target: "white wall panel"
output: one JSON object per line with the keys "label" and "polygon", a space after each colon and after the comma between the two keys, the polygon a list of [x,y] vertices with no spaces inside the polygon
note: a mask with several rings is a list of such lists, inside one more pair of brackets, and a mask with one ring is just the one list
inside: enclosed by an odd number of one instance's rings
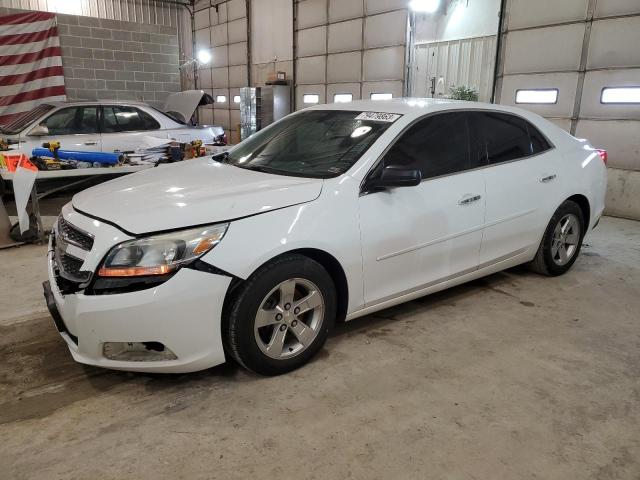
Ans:
{"label": "white wall panel", "polygon": [[369,15],[400,9],[406,9],[408,6],[408,2],[405,0],[365,0],[365,14]]}
{"label": "white wall panel", "polygon": [[378,48],[374,50],[365,50],[363,61],[363,78],[365,81],[386,80],[401,80],[404,76],[404,47],[390,47],[388,48]]}
{"label": "white wall panel", "polygon": [[227,29],[228,23],[223,23],[218,25],[211,27],[211,41],[213,46],[219,46],[226,45],[228,42],[227,38],[228,28]]}
{"label": "white wall panel", "polygon": [[236,20],[240,18],[246,17],[246,0],[231,0],[227,3],[228,13],[228,21]]}
{"label": "white wall panel", "polygon": [[197,30],[195,32],[195,40],[196,50],[200,48],[209,48],[211,44],[210,35],[210,31],[208,27],[203,29]]}
{"label": "white wall panel", "polygon": [[[567,73],[553,73],[530,75],[512,75],[505,77],[503,81],[501,103],[503,104],[516,106],[530,110],[540,115],[548,117],[561,117],[570,118],[572,115],[575,101],[576,87],[578,80],[578,72],[569,72]],[[520,89],[544,89],[547,88],[556,88],[559,90],[557,104],[536,105],[532,104],[522,105],[515,104],[516,91]]]}
{"label": "white wall panel", "polygon": [[214,86],[217,88],[225,88],[229,86],[229,70],[226,66],[221,68],[216,68],[212,69],[212,87]]}
{"label": "white wall panel", "polygon": [[229,43],[235,43],[240,42],[247,41],[247,22],[246,18],[241,18],[227,24],[228,28],[228,39]]}
{"label": "white wall panel", "polygon": [[234,130],[238,130],[238,126],[241,122],[240,117],[240,113],[239,109],[231,109],[229,113],[230,113],[230,129],[236,131]]}
{"label": "white wall panel", "polygon": [[[635,86],[640,86],[640,69],[622,69],[620,70],[600,70],[587,72],[585,76],[581,106],[580,117],[595,118],[636,119],[640,119],[640,105],[601,104],[600,101],[602,89],[606,87]],[[640,139],[640,130],[638,136]]]}
{"label": "white wall panel", "polygon": [[228,66],[228,48],[225,44],[225,46],[214,47],[212,50],[212,66],[218,68],[216,67],[221,67]]}
{"label": "white wall panel", "polygon": [[239,43],[231,44],[228,46],[229,58],[229,65],[241,65],[246,64],[247,60],[247,42],[241,42]]}
{"label": "white wall panel", "polygon": [[329,27],[328,52],[332,53],[358,50],[362,49],[362,29],[363,19],[356,19],[353,20],[330,24]]}
{"label": "white wall panel", "polygon": [[362,53],[359,51],[352,52],[337,54],[332,54],[328,56],[327,73],[327,83],[348,82],[359,82],[361,78]]}
{"label": "white wall panel", "polygon": [[303,98],[304,94],[312,94],[319,95],[319,103],[326,103],[326,84],[316,84],[314,85],[300,85],[296,87],[296,91],[295,95],[296,99],[296,109],[299,110],[303,108],[311,106],[303,103]]}
{"label": "white wall panel", "polygon": [[242,65],[233,66],[229,67],[229,87],[238,87],[247,86],[247,68],[246,64]]}
{"label": "white wall panel", "polygon": [[311,84],[324,83],[326,80],[325,76],[326,64],[326,56],[317,56],[315,57],[307,57],[298,59],[296,65],[297,80],[298,84]]}
{"label": "white wall panel", "polygon": [[596,4],[595,15],[596,18],[617,15],[640,14],[640,2],[637,0],[598,0]]}
{"label": "white wall panel", "polygon": [[363,7],[364,5],[363,0],[330,0],[329,11],[329,21],[334,22],[363,16],[364,12]]}
{"label": "white wall panel", "polygon": [[504,70],[506,74],[513,73],[544,72],[570,70],[575,70],[579,68],[585,25],[581,24],[575,24],[528,30],[507,33]]}
{"label": "white wall panel", "polygon": [[610,167],[631,170],[636,170],[640,171],[640,141],[639,137],[640,129],[640,121],[632,120],[605,121],[591,120],[580,120],[577,127],[576,135],[581,138],[587,138],[596,147],[606,149],[609,155],[608,164]]}
{"label": "white wall panel", "polygon": [[205,10],[198,11],[194,13],[194,29],[198,30],[209,26],[209,9],[203,9]]}
{"label": "white wall panel", "polygon": [[362,99],[370,99],[370,95],[373,93],[392,93],[394,98],[403,97],[403,81],[388,81],[386,82],[364,82],[362,85]]}
{"label": "white wall panel", "polygon": [[571,124],[571,119],[565,118],[558,118],[548,117],[547,120],[556,125],[567,132],[570,132]]}
{"label": "white wall panel", "polygon": [[334,94],[351,94],[354,100],[360,99],[360,94],[361,88],[360,83],[341,83],[337,84],[327,84],[327,103],[334,103]]}
{"label": "white wall panel", "polygon": [[229,110],[225,109],[218,108],[214,108],[214,124],[221,126],[226,130],[230,130],[230,121]]}
{"label": "white wall panel", "polygon": [[312,28],[301,30],[296,33],[297,37],[297,55],[300,57],[311,56],[325,54],[327,49],[326,47],[327,37],[326,39],[327,31],[327,26],[321,26]]}
{"label": "white wall panel", "polygon": [[251,61],[255,64],[274,62],[274,58],[279,61],[292,60],[293,56],[292,40],[293,36],[293,6],[291,0],[260,0],[251,2]]}
{"label": "white wall panel", "polygon": [[[239,111],[240,105],[241,104],[233,102],[234,95],[235,96],[239,96],[240,94],[240,88],[230,88],[229,91],[229,96],[230,100],[229,107],[232,111],[234,110]],[[232,130],[236,129],[236,127],[232,122]],[[245,84],[246,86],[246,81]]]}
{"label": "white wall panel", "polygon": [[198,70],[198,74],[199,88],[213,88],[212,77],[212,68],[206,68]]}
{"label": "white wall panel", "polygon": [[640,172],[612,168],[607,169],[608,179],[607,192],[605,201],[607,214],[635,219],[640,219],[640,186]]}
{"label": "white wall panel", "polygon": [[509,12],[509,28],[514,29],[528,27],[545,25],[582,20],[586,18],[588,4],[588,0],[512,0]]}
{"label": "white wall panel", "polygon": [[227,13],[227,2],[218,5],[209,9],[210,15],[210,19],[211,25],[216,25],[222,23],[228,22]]}
{"label": "white wall panel", "polygon": [[297,24],[299,29],[322,25],[327,23],[327,0],[303,0],[298,3],[297,20]]}
{"label": "white wall panel", "polygon": [[634,17],[600,20],[593,23],[589,48],[588,63],[588,68],[596,68],[640,66],[640,49],[638,43],[640,39],[640,16]]}
{"label": "white wall panel", "polygon": [[393,12],[367,17],[365,21],[365,32],[364,36],[365,48],[371,48],[395,45],[404,44],[406,40],[407,20],[407,14],[406,10],[401,10]]}

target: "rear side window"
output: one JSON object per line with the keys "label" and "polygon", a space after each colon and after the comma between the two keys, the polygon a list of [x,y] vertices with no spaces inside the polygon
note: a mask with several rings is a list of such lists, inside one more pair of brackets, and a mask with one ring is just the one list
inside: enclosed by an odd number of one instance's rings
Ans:
{"label": "rear side window", "polygon": [[471,143],[472,157],[491,165],[521,159],[547,150],[551,147],[548,142],[538,130],[523,118],[513,115],[495,112],[474,112],[469,115],[472,119],[471,132]]}
{"label": "rear side window", "polygon": [[420,121],[408,129],[396,142],[387,153],[384,158],[384,166],[396,166],[421,170],[423,179],[456,173],[478,167],[480,163],[471,160],[469,149],[468,129],[465,112],[454,112],[434,115]]}
{"label": "rear side window", "polygon": [[132,131],[155,130],[160,128],[159,124],[155,119],[145,112],[134,107],[126,106],[103,106],[103,133],[114,133]]}

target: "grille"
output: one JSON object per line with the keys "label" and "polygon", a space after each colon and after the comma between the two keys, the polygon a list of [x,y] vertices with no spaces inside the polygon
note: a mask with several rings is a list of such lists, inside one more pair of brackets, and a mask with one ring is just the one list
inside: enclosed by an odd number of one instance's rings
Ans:
{"label": "grille", "polygon": [[84,250],[89,251],[92,249],[94,241],[93,237],[72,225],[61,217],[58,218],[58,232],[67,243],[73,244]]}

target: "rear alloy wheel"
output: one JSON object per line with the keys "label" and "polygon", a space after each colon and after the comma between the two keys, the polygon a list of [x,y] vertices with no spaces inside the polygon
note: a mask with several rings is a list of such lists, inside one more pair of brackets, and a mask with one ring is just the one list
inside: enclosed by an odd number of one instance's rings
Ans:
{"label": "rear alloy wheel", "polygon": [[296,369],[310,360],[322,347],[334,323],[336,312],[336,291],[331,277],[321,265],[310,258],[295,254],[277,258],[260,268],[239,288],[223,321],[223,330],[226,352],[247,369],[263,375],[276,375]]}
{"label": "rear alloy wheel", "polygon": [[548,225],[535,258],[530,264],[533,270],[544,275],[555,276],[563,274],[571,268],[580,251],[584,234],[584,226],[585,222],[582,211],[574,201],[565,201],[555,212]]}

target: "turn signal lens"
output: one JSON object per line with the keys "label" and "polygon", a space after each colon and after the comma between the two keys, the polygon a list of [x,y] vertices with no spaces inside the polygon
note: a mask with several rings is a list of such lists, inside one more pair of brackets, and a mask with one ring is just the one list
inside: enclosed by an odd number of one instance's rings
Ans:
{"label": "turn signal lens", "polygon": [[159,275],[163,275],[172,271],[172,267],[168,265],[161,265],[163,266],[151,267],[142,267],[120,268],[111,268],[101,267],[98,273],[99,276],[108,277],[125,277],[136,276]]}

